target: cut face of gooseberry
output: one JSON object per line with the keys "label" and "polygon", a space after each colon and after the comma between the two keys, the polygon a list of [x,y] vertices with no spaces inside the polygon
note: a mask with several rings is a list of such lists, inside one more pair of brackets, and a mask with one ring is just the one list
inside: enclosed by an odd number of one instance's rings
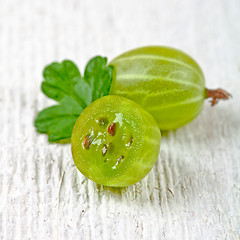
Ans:
{"label": "cut face of gooseberry", "polygon": [[121,187],[130,185],[135,183],[142,179],[151,170],[157,159],[159,153],[161,136],[160,131],[153,117],[138,105],[130,100],[117,96],[107,96],[97,100],[86,108],[79,117],[73,130],[72,137],[72,153],[74,161],[77,167],[85,176],[99,184],[110,186]]}

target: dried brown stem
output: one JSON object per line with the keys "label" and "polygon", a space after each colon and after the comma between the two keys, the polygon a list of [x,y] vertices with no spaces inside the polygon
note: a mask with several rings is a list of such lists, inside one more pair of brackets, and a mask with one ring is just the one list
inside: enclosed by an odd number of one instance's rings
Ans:
{"label": "dried brown stem", "polygon": [[225,100],[229,99],[231,96],[232,98],[231,94],[226,91],[222,89],[219,88],[215,90],[206,89],[206,98],[211,98],[213,99],[209,102],[211,102],[211,106],[213,106],[218,103],[218,102],[220,99]]}

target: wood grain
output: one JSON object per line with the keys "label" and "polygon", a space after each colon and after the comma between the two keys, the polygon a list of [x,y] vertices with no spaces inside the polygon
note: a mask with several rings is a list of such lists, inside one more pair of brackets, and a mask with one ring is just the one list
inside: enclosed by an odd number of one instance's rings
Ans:
{"label": "wood grain", "polygon": [[[236,0],[216,0],[150,1],[70,0],[35,1],[27,0],[1,0],[0,15],[0,147],[0,239],[171,239],[240,239],[240,50],[239,46],[240,40],[240,2]],[[213,108],[207,101],[201,114],[191,123],[184,127],[163,136],[158,162],[147,177],[139,183],[124,189],[102,187],[86,179],[74,166],[69,145],[48,144],[46,136],[37,134],[33,124],[37,112],[54,102],[45,98],[40,91],[43,67],[50,62],[71,59],[78,63],[82,71],[88,59],[98,54],[112,58],[129,49],[146,45],[166,45],[178,48],[188,53],[198,61],[204,72],[208,88],[223,87],[233,94],[231,101],[222,102]]]}

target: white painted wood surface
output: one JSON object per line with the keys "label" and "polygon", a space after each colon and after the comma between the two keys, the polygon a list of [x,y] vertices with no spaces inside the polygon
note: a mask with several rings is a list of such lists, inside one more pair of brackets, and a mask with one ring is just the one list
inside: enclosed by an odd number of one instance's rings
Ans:
{"label": "white painted wood surface", "polygon": [[[240,0],[171,0],[167,1],[151,0],[114,1],[110,0],[40,0],[0,0],[0,7],[0,174],[0,239],[131,239],[228,239],[240,239],[240,13]],[[126,50],[140,46],[153,44],[174,46],[185,51],[194,57],[200,64],[206,76],[207,87],[215,88],[221,86],[232,93],[233,99],[227,102],[222,102],[212,109],[207,101],[201,114],[190,124],[162,138],[161,151],[158,162],[148,176],[141,182],[122,190],[98,186],[81,175],[73,164],[69,145],[48,144],[46,136],[37,134],[32,122],[38,111],[53,103],[40,92],[40,84],[42,80],[42,69],[48,63],[68,58],[77,62],[82,71],[88,59],[98,54],[112,58]]]}

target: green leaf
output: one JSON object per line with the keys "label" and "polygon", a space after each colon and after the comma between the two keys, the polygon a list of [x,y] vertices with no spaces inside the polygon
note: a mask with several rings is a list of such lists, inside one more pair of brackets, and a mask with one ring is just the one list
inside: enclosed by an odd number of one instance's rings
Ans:
{"label": "green leaf", "polygon": [[[84,77],[86,80],[90,85],[93,90],[92,93],[92,101],[94,101],[97,99],[106,95],[108,95],[110,89],[112,78],[113,67],[111,66],[106,67],[107,62],[107,58],[106,58],[97,57],[91,60],[90,60],[86,67],[84,75]],[[99,81],[99,79],[105,79],[105,81]]]}
{"label": "green leaf", "polygon": [[98,56],[89,61],[85,70],[84,77],[82,77],[77,67],[73,62],[66,60],[61,63],[57,63],[55,62],[45,67],[43,74],[45,80],[42,83],[42,90],[45,95],[59,102],[59,104],[45,109],[40,112],[35,120],[35,125],[38,132],[48,134],[48,140],[51,142],[63,142],[67,139],[70,139],[75,122],[83,110],[90,104],[98,98],[108,95],[111,85],[113,68],[111,66],[107,66],[107,58],[103,58]]}

